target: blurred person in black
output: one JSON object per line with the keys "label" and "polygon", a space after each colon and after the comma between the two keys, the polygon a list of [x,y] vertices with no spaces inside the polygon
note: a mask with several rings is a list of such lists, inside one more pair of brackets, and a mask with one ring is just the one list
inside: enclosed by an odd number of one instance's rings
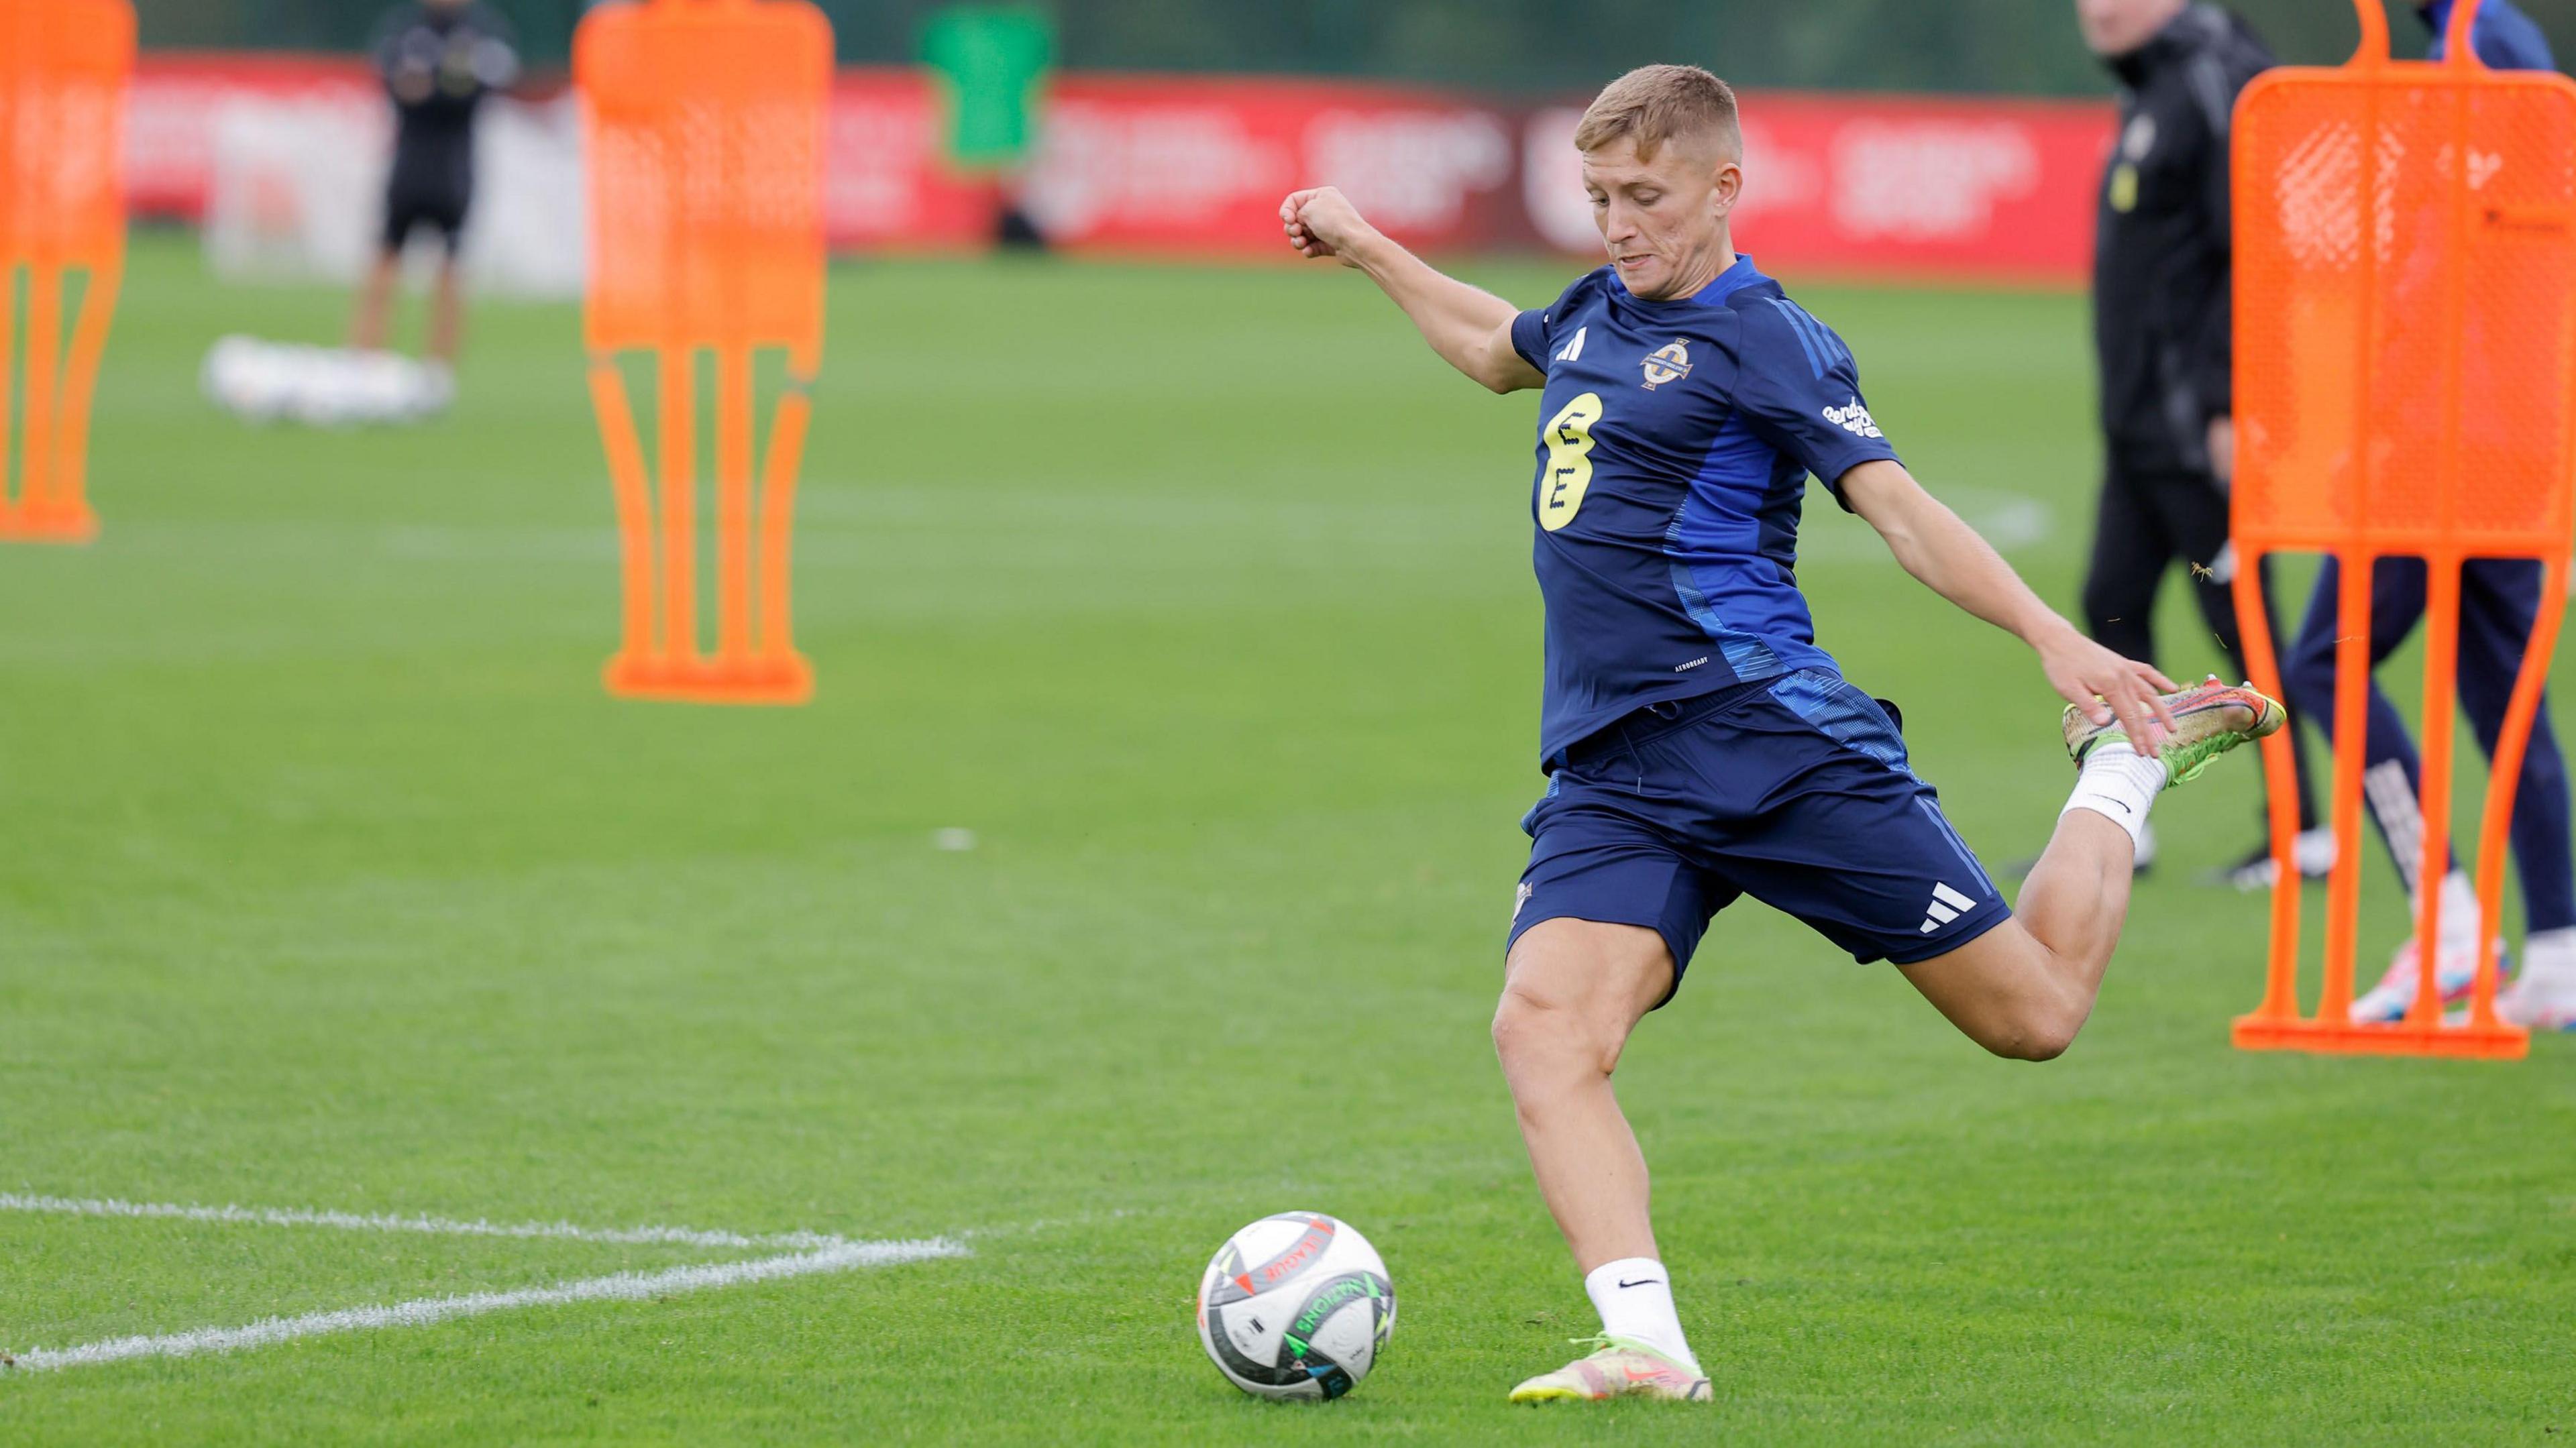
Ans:
{"label": "blurred person in black", "polygon": [[396,145],[387,183],[379,251],[362,290],[352,328],[351,346],[366,351],[382,350],[403,247],[415,231],[426,226],[443,244],[424,356],[440,386],[448,388],[461,339],[462,299],[459,251],[474,189],[474,120],[483,97],[514,82],[519,66],[511,29],[495,10],[474,0],[418,0],[386,14],[370,49],[397,115]]}
{"label": "blurred person in black", "polygon": [[[2229,194],[2229,123],[2236,95],[2275,60],[2243,21],[2213,6],[2180,0],[2075,0],[2083,38],[2119,80],[2118,131],[2101,185],[2092,294],[2106,471],[2082,607],[2092,636],[2124,657],[2153,660],[2152,607],[2167,571],[2181,561],[2201,614],[2240,677],[2247,676],[2233,601],[2228,486],[2232,471],[2232,245]],[[2320,878],[2333,863],[2334,835],[2318,827],[2303,754],[2297,771],[2301,832],[2297,856],[2302,875]],[[2268,888],[2273,868],[2267,836],[2223,875],[2241,889]],[[2147,868],[2153,849],[2141,848],[2136,865]]]}

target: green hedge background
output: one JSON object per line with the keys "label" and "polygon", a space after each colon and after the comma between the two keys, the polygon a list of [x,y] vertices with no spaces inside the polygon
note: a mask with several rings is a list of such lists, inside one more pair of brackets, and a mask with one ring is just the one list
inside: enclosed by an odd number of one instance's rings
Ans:
{"label": "green hedge background", "polygon": [[[1532,92],[1583,92],[1627,65],[1689,59],[1745,85],[1889,90],[2097,95],[2110,83],[2078,42],[2070,0],[1268,0],[1040,0],[1057,20],[1061,63],[1084,68],[1235,71],[1384,77]],[[386,5],[380,0],[137,0],[146,46],[360,49]],[[2241,0],[2235,5],[2287,60],[2330,63],[2350,53],[2358,30],[2346,0]],[[819,0],[835,24],[842,59],[852,62],[910,61],[917,29],[934,0]],[[561,64],[583,0],[498,0],[538,65]],[[2548,30],[2562,60],[2576,65],[2576,0],[2523,0],[2524,8]],[[2422,30],[2406,5],[2390,4],[2402,53],[2420,53]]]}

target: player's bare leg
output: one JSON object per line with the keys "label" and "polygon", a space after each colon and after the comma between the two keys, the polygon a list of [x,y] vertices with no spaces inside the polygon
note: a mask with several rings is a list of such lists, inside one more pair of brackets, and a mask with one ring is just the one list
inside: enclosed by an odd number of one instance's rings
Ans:
{"label": "player's bare leg", "polygon": [[2131,835],[2107,817],[2087,809],[2063,814],[2048,847],[2026,880],[2014,917],[1955,951],[1900,968],[1910,982],[1963,1033],[1998,1056],[2042,1061],[2063,1053],[2089,1015],[2128,909],[2135,845]]}
{"label": "player's bare leg", "polygon": [[350,331],[350,348],[360,351],[380,351],[384,349],[389,330],[390,309],[400,266],[400,252],[386,250],[379,253],[360,289]]}
{"label": "player's bare leg", "polygon": [[1583,1271],[1620,1257],[1652,1257],[1656,1250],[1648,1215],[1648,1184],[1642,1155],[1612,1092],[1611,1077],[1630,1030],[1671,988],[1674,973],[1668,948],[1656,931],[1628,925],[1555,918],[1530,927],[1514,945],[1492,1031],[1542,1194]]}
{"label": "player's bare leg", "polygon": [[1595,1354],[1515,1388],[1514,1402],[1630,1395],[1705,1398],[1710,1390],[1682,1334],[1650,1224],[1648,1175],[1641,1151],[1612,1091],[1611,1076],[1633,1026],[1672,989],[1675,965],[1659,933],[1634,926],[1560,918],[1534,924],[1514,942],[1492,1032],[1542,1195],[1573,1253],[1605,1326]]}
{"label": "player's bare leg", "polygon": [[460,350],[464,315],[462,270],[459,258],[451,251],[442,257],[435,281],[425,355],[427,360],[452,369]]}
{"label": "player's bare leg", "polygon": [[2016,917],[1957,950],[1901,969],[1918,990],[1964,1033],[1998,1055],[2044,1061],[2064,1052],[2086,1020],[2126,918],[2137,835],[2158,792],[2195,775],[2222,752],[2280,729],[2286,717],[2279,705],[2250,689],[2212,681],[2163,697],[2178,726],[2152,759],[2137,754],[2120,725],[2092,726],[2070,710],[2066,742],[2079,761],[2079,783],[2016,905]]}

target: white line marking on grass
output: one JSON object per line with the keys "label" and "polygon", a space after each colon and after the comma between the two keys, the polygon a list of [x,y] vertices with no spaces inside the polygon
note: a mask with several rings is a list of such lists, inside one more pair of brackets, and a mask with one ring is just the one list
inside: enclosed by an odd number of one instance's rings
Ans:
{"label": "white line marking on grass", "polygon": [[151,1357],[178,1357],[262,1347],[309,1336],[382,1328],[426,1326],[456,1318],[535,1307],[594,1301],[631,1301],[788,1278],[972,1255],[972,1249],[959,1238],[862,1241],[811,1232],[748,1234],[680,1227],[586,1228],[566,1222],[517,1224],[333,1211],[174,1204],[0,1193],[0,1211],[457,1236],[736,1248],[790,1248],[786,1253],[745,1261],[688,1265],[650,1272],[629,1271],[535,1288],[445,1296],[263,1319],[243,1326],[201,1328],[166,1334],[125,1336],[72,1347],[0,1354],[0,1368],[41,1371]]}
{"label": "white line marking on grass", "polygon": [[758,1235],[680,1227],[590,1228],[568,1223],[503,1223],[332,1211],[152,1203],[0,1193],[0,1210],[24,1212],[277,1226],[309,1226],[348,1230],[527,1239],[555,1239],[599,1243],[688,1245],[724,1248],[780,1248],[810,1251],[848,1245],[848,1238],[807,1232]]}
{"label": "white line marking on grass", "polygon": [[625,1272],[538,1288],[429,1298],[267,1319],[242,1326],[116,1338],[63,1349],[39,1349],[15,1355],[15,1369],[41,1371],[151,1357],[178,1357],[263,1347],[303,1337],[380,1328],[425,1326],[465,1316],[579,1302],[625,1301],[809,1275],[968,1255],[964,1244],[941,1239],[913,1241],[847,1242],[821,1250],[734,1263],[685,1266],[649,1273]]}
{"label": "white line marking on grass", "polygon": [[1128,1219],[1152,1214],[1144,1209],[1121,1208],[1023,1222],[970,1228],[956,1231],[950,1235],[959,1240],[970,1241],[980,1238],[1031,1235]]}

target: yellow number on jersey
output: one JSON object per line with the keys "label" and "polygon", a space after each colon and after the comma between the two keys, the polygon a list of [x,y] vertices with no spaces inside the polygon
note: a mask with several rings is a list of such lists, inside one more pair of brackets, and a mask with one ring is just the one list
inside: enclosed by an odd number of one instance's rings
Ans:
{"label": "yellow number on jersey", "polygon": [[1599,394],[1587,391],[1571,400],[1546,425],[1543,436],[1549,453],[1546,470],[1539,479],[1538,516],[1542,528],[1553,533],[1571,522],[1580,508],[1594,468],[1588,456],[1595,442],[1590,433],[1602,416],[1603,406]]}

